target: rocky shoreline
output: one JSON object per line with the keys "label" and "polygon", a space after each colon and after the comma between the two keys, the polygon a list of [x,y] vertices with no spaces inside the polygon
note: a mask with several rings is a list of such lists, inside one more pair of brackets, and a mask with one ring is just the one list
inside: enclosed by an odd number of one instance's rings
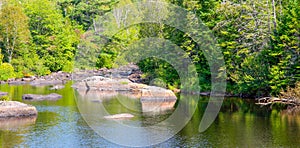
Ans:
{"label": "rocky shoreline", "polygon": [[[10,79],[7,81],[0,81],[0,84],[19,85],[23,85],[28,84],[32,86],[53,86],[50,90],[55,90],[64,88],[64,84],[68,82],[69,81],[81,81],[87,78],[95,76],[100,76],[108,78],[117,79],[127,79],[132,82],[135,83],[141,83],[141,84],[145,83],[145,79],[142,78],[142,74],[143,74],[137,65],[133,64],[129,64],[121,67],[112,69],[102,68],[98,70],[78,70],[72,73],[62,72],[63,71],[58,72],[54,72],[46,76],[35,76],[24,78]],[[174,90],[172,90],[176,93],[192,94],[204,96],[211,96],[211,92],[182,92],[178,89]],[[230,93],[226,93],[224,94],[214,95],[217,96],[234,97],[238,97],[237,95],[229,94]],[[1,92],[0,95],[1,97]]]}
{"label": "rocky shoreline", "polygon": [[94,76],[101,76],[109,78],[126,78],[133,82],[140,83],[144,81],[141,77],[142,72],[140,70],[137,65],[131,64],[123,66],[122,66],[118,68],[112,69],[103,68],[98,70],[78,70],[72,73],[62,72],[63,71],[55,72],[45,76],[34,76],[23,78],[10,79],[7,81],[0,81],[0,84],[19,85],[23,85],[28,84],[34,86],[39,86],[56,85],[60,86],[71,80],[78,81]]}

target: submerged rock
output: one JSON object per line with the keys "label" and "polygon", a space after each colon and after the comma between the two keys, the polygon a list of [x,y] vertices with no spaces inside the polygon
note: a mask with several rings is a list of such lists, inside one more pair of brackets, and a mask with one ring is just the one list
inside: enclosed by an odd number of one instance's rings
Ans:
{"label": "submerged rock", "polygon": [[17,117],[22,117],[35,116],[37,115],[37,111],[35,107],[30,105],[25,104],[20,102],[14,101],[0,101],[0,118]]}
{"label": "submerged rock", "polygon": [[28,94],[24,94],[22,97],[23,100],[35,101],[39,101],[48,100],[55,101],[62,98],[62,96],[58,94],[54,93],[52,93],[48,95],[44,95]]}
{"label": "submerged rock", "polygon": [[134,117],[134,115],[127,113],[121,113],[123,114],[118,114],[112,115],[104,116],[105,119],[110,119],[119,120],[126,119],[130,119]]}

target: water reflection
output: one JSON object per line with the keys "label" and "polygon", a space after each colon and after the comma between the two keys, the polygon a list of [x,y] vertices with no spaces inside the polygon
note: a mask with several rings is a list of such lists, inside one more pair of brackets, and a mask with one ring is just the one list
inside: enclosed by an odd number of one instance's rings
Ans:
{"label": "water reflection", "polygon": [[257,106],[252,103],[252,100],[245,100],[234,98],[225,99],[220,113],[215,121],[205,133],[199,133],[195,131],[203,114],[203,108],[208,103],[203,100],[199,102],[198,108],[189,124],[179,133],[182,137],[186,137],[187,142],[189,146],[194,146],[198,144],[194,141],[205,141],[206,146],[221,147],[267,147],[290,146],[300,143],[298,138],[300,135],[300,127],[299,116],[282,116],[282,112],[275,110],[271,111],[270,109]]}
{"label": "water reflection", "polygon": [[[74,92],[69,83],[65,88],[61,90],[49,90],[49,87],[16,86],[0,85],[0,91],[9,92],[11,97],[15,100],[22,101],[21,97],[24,93],[47,94],[54,92],[63,95],[63,99],[56,101],[26,102],[27,103],[36,106],[39,113],[35,121],[27,120],[20,122],[14,121],[0,125],[0,147],[105,147],[119,147],[119,145],[114,144],[106,140],[93,131],[82,117],[77,108],[77,105],[88,105],[90,111],[96,109],[95,114],[90,118],[95,117],[94,127],[108,133],[117,133],[116,139],[122,137],[122,134],[134,140],[130,142],[148,143],[147,138],[141,138],[146,135],[152,135],[156,138],[161,138],[163,133],[172,134],[175,132],[174,127],[169,125],[177,125],[173,122],[164,122],[168,124],[155,125],[164,121],[171,116],[176,111],[164,112],[161,114],[145,115],[141,110],[141,105],[139,101],[135,99],[130,99],[119,96],[99,102],[94,102],[89,98],[75,101]],[[197,103],[197,97],[189,96],[182,96],[176,107],[181,108],[180,117],[181,122],[188,120],[188,123],[180,132],[170,139],[153,147],[297,147],[300,143],[300,116],[283,114],[280,110],[272,110],[255,105],[253,100],[247,100],[236,98],[228,98],[224,100],[221,110],[213,124],[203,133],[198,132],[199,125],[208,103],[209,98],[205,97],[201,97]],[[109,121],[102,118],[106,114],[130,113],[136,116],[130,120],[118,121]],[[122,129],[117,123],[133,127],[150,127],[152,128],[129,132]],[[106,113],[98,109],[100,104],[106,109]],[[191,114],[194,114],[190,120],[186,117]],[[7,127],[8,123],[16,126]],[[197,109],[192,110],[193,106]]]}
{"label": "water reflection", "polygon": [[0,130],[13,130],[17,128],[25,128],[30,125],[35,124],[36,118],[38,117],[34,116],[31,116],[33,117],[29,117],[13,118],[0,118]]}

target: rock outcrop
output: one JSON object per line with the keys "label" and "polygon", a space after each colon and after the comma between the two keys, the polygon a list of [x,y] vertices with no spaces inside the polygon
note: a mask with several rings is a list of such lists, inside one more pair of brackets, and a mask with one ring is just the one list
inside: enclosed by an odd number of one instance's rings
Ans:
{"label": "rock outcrop", "polygon": [[48,95],[44,95],[28,94],[24,94],[22,97],[23,100],[34,101],[41,101],[46,100],[55,101],[62,98],[62,96],[58,94],[54,93],[52,93]]}
{"label": "rock outcrop", "polygon": [[114,78],[113,79],[100,76],[95,76],[83,80],[74,84],[72,87],[75,88],[80,95],[86,98],[93,98],[94,101],[96,98],[101,100],[102,99],[111,98],[116,96],[119,94],[132,98],[140,99],[142,106],[142,112],[153,112],[169,110],[173,108],[176,102],[177,98],[173,92],[164,88],[153,86],[149,86],[144,84],[134,83],[127,79],[123,78],[120,79]]}
{"label": "rock outcrop", "polygon": [[35,116],[37,115],[37,111],[35,107],[30,105],[25,104],[20,102],[14,101],[0,101],[0,118],[18,117],[24,117]]}
{"label": "rock outcrop", "polygon": [[160,112],[168,110],[173,108],[176,102],[177,98],[174,93],[170,90],[154,86],[147,86],[141,90],[142,92],[141,98],[140,99],[142,106],[143,113],[144,112]]}
{"label": "rock outcrop", "polygon": [[40,86],[55,85],[60,85],[65,84],[65,81],[61,80],[53,80],[39,79],[40,80],[35,80],[30,82],[29,84],[33,86]]}
{"label": "rock outcrop", "polygon": [[9,95],[8,94],[7,92],[0,92],[0,97],[5,96]]}

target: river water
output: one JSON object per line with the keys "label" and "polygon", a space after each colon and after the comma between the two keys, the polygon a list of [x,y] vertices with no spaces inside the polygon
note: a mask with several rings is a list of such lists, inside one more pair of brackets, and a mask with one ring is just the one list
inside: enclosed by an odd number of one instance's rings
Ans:
{"label": "river water", "polygon": [[[37,118],[33,118],[18,120],[10,120],[0,121],[0,146],[5,147],[120,147],[120,145],[115,144],[98,135],[88,124],[80,114],[77,104],[77,93],[70,87],[72,83],[68,83],[64,89],[58,90],[49,90],[49,87],[34,87],[29,85],[19,86],[0,85],[0,91],[9,92],[10,97],[14,100],[24,102],[35,106],[39,112]],[[199,99],[198,106],[192,118],[184,128],[170,139],[162,143],[152,146],[155,147],[298,147],[300,144],[300,116],[285,115],[276,110],[269,111],[269,110],[255,105],[253,101],[237,98],[226,98],[223,103],[221,110],[213,124],[203,133],[198,132],[199,125],[206,106],[208,98],[203,97]],[[149,125],[159,123],[170,116],[173,112],[153,115],[144,115],[138,112],[141,106],[138,100],[123,99],[121,103],[117,97],[100,102],[110,114],[125,113],[133,113],[135,117],[125,122],[137,124]],[[57,101],[42,101],[38,102],[22,101],[21,96],[28,93],[41,94],[58,93],[64,97]],[[127,135],[138,141],[146,141],[140,136],[129,132]],[[124,100],[126,104],[135,108],[134,110],[124,107]],[[162,138],[158,131],[155,138]]]}

